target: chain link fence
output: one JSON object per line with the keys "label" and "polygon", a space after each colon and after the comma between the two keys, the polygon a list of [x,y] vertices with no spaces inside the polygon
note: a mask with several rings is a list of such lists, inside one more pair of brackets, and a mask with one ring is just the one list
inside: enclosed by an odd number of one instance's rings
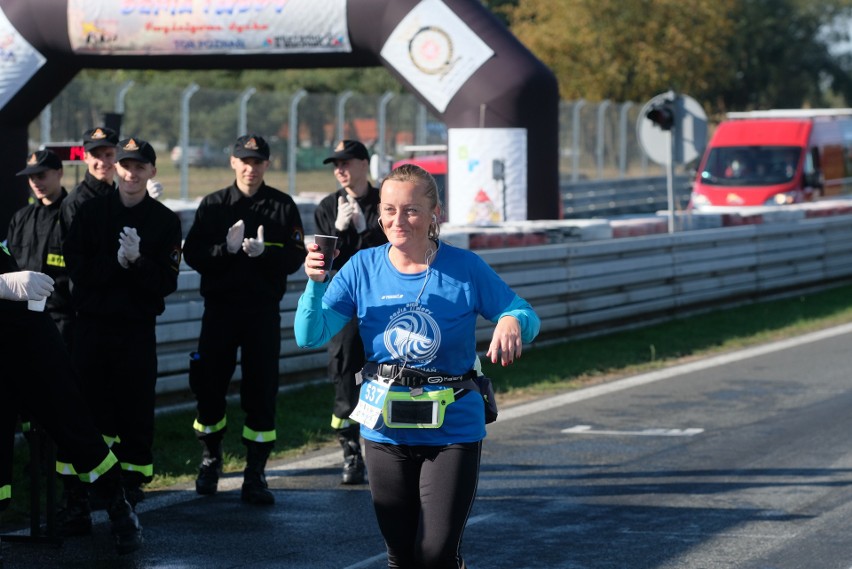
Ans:
{"label": "chain link fence", "polygon": [[[327,193],[335,188],[330,169],[321,163],[339,138],[355,138],[363,141],[377,158],[373,173],[383,175],[394,161],[412,156],[410,145],[446,145],[447,127],[410,94],[309,93],[299,89],[293,93],[261,92],[249,87],[241,91],[201,88],[193,84],[182,87],[151,83],[114,83],[77,77],[30,126],[29,132],[32,149],[43,145],[79,141],[83,130],[105,123],[107,114],[121,115],[121,134],[138,136],[152,142],[158,153],[158,174],[170,197],[194,198],[229,184],[229,148],[237,136],[250,131],[265,136],[271,147],[271,166],[266,178],[271,184],[293,194],[307,192]],[[581,100],[560,102],[560,176],[565,182],[664,175],[664,168],[648,160],[635,135],[640,103],[588,102]],[[82,176],[78,165],[74,178]]]}

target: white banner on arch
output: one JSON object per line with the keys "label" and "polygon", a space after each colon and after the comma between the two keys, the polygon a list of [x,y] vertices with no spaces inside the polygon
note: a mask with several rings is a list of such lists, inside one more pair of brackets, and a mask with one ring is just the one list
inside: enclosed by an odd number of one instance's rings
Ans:
{"label": "white banner on arch", "polygon": [[68,34],[73,51],[80,53],[115,54],[190,55],[262,53],[308,53],[351,52],[346,15],[346,0],[68,0]]}

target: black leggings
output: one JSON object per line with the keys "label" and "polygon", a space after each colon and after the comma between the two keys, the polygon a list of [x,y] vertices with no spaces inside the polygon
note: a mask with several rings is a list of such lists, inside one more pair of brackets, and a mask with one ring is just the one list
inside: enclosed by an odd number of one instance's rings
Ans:
{"label": "black leggings", "polygon": [[481,453],[481,442],[436,446],[399,446],[366,441],[365,458],[373,502],[379,527],[386,542],[389,568],[458,569],[464,566],[460,552],[462,537],[474,500],[477,488]]}

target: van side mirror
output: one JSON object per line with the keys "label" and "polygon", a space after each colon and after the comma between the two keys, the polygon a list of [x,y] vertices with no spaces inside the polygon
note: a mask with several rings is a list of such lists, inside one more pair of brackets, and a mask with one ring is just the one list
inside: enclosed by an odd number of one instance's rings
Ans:
{"label": "van side mirror", "polygon": [[821,173],[818,171],[812,171],[804,174],[804,184],[806,187],[819,188],[823,188],[823,181]]}
{"label": "van side mirror", "polygon": [[806,172],[804,176],[805,180],[805,186],[811,188],[822,188],[823,184],[822,173],[818,171],[813,172]]}

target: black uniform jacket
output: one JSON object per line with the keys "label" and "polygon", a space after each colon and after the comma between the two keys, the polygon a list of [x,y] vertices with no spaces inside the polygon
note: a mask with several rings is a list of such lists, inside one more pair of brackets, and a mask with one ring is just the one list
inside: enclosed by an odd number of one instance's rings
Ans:
{"label": "black uniform jacket", "polygon": [[59,200],[47,206],[37,200],[14,213],[9,225],[7,237],[7,246],[20,269],[42,272],[52,277],[55,281],[53,293],[47,298],[46,308],[49,313],[73,313],[69,287],[69,279],[61,249],[60,214],[61,204],[68,195],[63,187]]}
{"label": "black uniform jacket", "polygon": [[[71,280],[74,306],[79,313],[107,316],[119,316],[140,319],[151,319],[165,311],[164,298],[176,290],[181,256],[181,227],[179,217],[171,210],[146,194],[141,202],[132,207],[124,207],[117,190],[106,196],[92,198],[81,205],[62,247]],[[127,269],[123,268],[117,260],[120,233],[125,226],[135,228],[140,238],[140,258]]]}
{"label": "black uniform jacket", "polygon": [[63,241],[69,230],[77,211],[83,203],[95,197],[107,196],[116,191],[116,187],[114,183],[108,184],[99,180],[87,171],[83,179],[61,204],[60,213],[60,225],[62,232],[61,236]]}
{"label": "black uniform jacket", "polygon": [[365,217],[366,223],[366,228],[364,232],[359,234],[352,223],[346,230],[341,232],[336,230],[335,223],[338,211],[338,199],[347,195],[346,191],[342,188],[322,199],[315,211],[315,221],[318,233],[325,235],[336,235],[338,238],[336,246],[341,252],[334,260],[333,269],[338,270],[359,250],[383,244],[389,240],[378,225],[379,190],[370,184],[367,193],[356,200]]}
{"label": "black uniform jacket", "polygon": [[[205,300],[205,305],[227,306],[238,310],[277,309],[286,289],[287,276],[300,268],[306,256],[302,222],[297,206],[290,196],[263,183],[252,197],[243,194],[235,184],[208,195],[201,201],[184,245],[185,261],[201,275],[200,291]],[[241,219],[245,222],[245,237],[256,237],[258,226],[263,225],[265,249],[260,256],[251,259],[240,249],[234,254],[228,253],[226,239],[229,228]]]}

